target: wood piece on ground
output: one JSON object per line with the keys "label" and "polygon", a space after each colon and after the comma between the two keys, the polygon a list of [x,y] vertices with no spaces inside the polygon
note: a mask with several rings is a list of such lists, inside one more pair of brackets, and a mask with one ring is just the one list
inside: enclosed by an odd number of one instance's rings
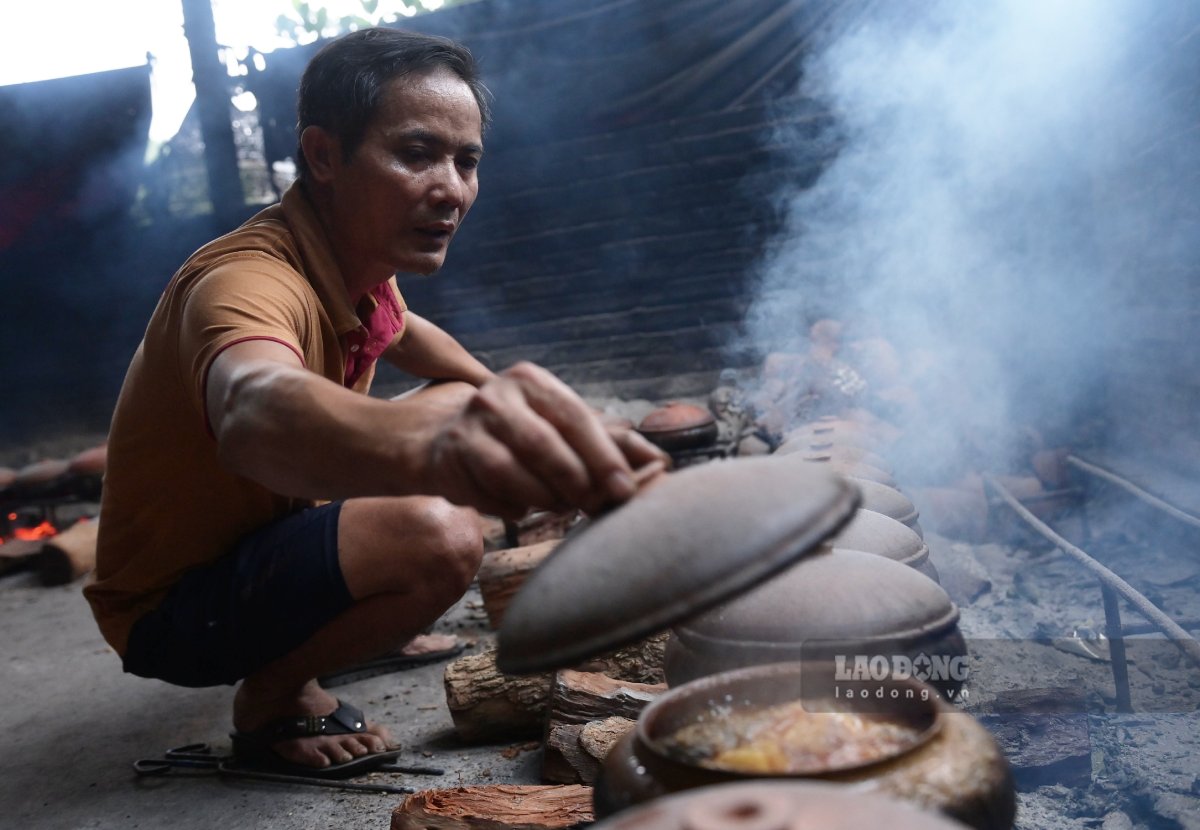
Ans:
{"label": "wood piece on ground", "polygon": [[529,574],[543,561],[558,544],[560,540],[547,540],[536,544],[485,553],[477,577],[486,614],[491,628],[495,629],[500,626],[505,612],[512,598],[524,583]]}
{"label": "wood piece on ground", "polygon": [[616,679],[602,673],[561,670],[556,675],[550,692],[549,715],[552,722],[584,724],[614,716],[636,719],[644,707],[666,690],[666,683],[648,684]]}
{"label": "wood piece on ground", "polygon": [[636,726],[636,720],[616,716],[584,724],[565,723],[552,721],[549,725],[543,756],[542,776],[545,781],[568,784],[577,783],[590,785],[595,782],[603,762],[612,746],[630,730]]}
{"label": "wood piece on ground", "polygon": [[32,540],[10,539],[0,545],[0,575],[9,573],[27,568],[36,563],[45,543],[45,539]]}
{"label": "wood piece on ground", "polygon": [[407,796],[392,813],[391,830],[556,830],[589,823],[593,820],[592,788],[578,785],[491,785],[428,790]]}
{"label": "wood piece on ground", "polygon": [[67,529],[45,540],[37,564],[39,576],[44,585],[60,585],[72,582],[91,572],[95,566],[99,521],[94,519],[82,519]]}
{"label": "wood piece on ground", "polygon": [[[462,657],[447,665],[444,675],[447,704],[459,738],[467,742],[512,741],[543,736],[553,674],[507,675],[498,670],[494,647],[480,653]],[[601,672],[617,679],[645,683],[665,683],[662,667],[667,631],[590,660],[578,670]]]}

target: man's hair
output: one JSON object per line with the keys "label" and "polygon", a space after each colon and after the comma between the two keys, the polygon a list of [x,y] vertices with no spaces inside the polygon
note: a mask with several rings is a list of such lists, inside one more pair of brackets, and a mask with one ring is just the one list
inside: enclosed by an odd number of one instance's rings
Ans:
{"label": "man's hair", "polygon": [[[453,72],[467,84],[479,107],[483,128],[489,123],[488,91],[479,78],[476,62],[467,48],[449,39],[391,28],[375,27],[356,31],[338,38],[323,46],[306,67],[299,86],[297,137],[309,126],[318,126],[335,135],[340,140],[344,158],[348,161],[361,142],[378,108],[383,88],[394,79],[444,68]],[[301,146],[297,148],[296,162],[298,175],[303,180],[309,169]]]}

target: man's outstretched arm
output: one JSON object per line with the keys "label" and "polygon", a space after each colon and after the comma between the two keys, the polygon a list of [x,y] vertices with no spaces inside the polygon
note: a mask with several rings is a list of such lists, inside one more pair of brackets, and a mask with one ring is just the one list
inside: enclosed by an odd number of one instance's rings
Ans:
{"label": "man's outstretched arm", "polygon": [[497,515],[517,516],[529,507],[597,509],[630,498],[636,490],[631,469],[662,458],[662,453],[634,433],[612,435],[582,399],[549,372],[530,364],[520,364],[491,377],[478,390],[464,384],[441,384],[400,400],[382,400],[352,392],[303,368],[292,349],[269,340],[239,342],[222,352],[212,363],[205,390],[208,413],[222,461],[233,471],[280,493],[300,497],[333,499],[375,495],[435,495]]}

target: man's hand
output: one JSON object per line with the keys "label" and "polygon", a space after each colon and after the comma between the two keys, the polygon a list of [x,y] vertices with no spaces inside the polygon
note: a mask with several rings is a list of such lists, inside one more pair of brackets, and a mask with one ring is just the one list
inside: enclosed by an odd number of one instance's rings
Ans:
{"label": "man's hand", "polygon": [[458,415],[437,432],[430,446],[431,472],[440,493],[455,502],[470,505],[490,514],[506,517],[520,517],[530,506],[556,510],[578,507],[590,513],[631,498],[637,489],[633,470],[655,462],[669,463],[666,455],[632,430],[607,428],[577,394],[548,371],[526,362],[504,371],[482,386]]}

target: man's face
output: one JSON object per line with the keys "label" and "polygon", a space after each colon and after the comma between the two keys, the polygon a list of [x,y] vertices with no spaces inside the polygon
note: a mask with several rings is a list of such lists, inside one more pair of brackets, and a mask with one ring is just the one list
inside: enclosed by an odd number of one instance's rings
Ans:
{"label": "man's face", "polygon": [[477,167],[482,154],[481,115],[469,86],[450,70],[438,69],[432,72],[393,80],[384,89],[379,108],[362,141],[348,161],[336,160],[332,180],[334,233],[344,261],[364,273],[404,272],[430,274],[442,266],[451,240],[474,201],[478,192]]}

